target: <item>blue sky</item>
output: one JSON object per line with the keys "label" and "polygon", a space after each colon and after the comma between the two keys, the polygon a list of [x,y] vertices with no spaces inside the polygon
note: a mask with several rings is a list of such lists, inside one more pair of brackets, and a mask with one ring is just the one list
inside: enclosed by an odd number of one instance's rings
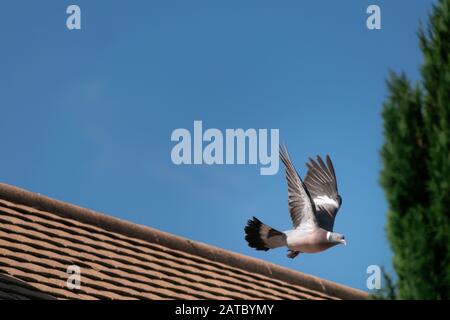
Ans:
{"label": "blue sky", "polygon": [[[365,289],[367,266],[374,264],[391,268],[391,255],[385,235],[386,202],[378,181],[381,164],[379,150],[382,143],[381,105],[386,95],[385,80],[389,70],[405,71],[413,81],[418,79],[421,60],[416,33],[420,20],[425,21],[433,1],[343,1],[198,1],[49,1],[2,0],[0,4],[0,133],[2,140],[0,163],[0,181],[175,234],[255,257],[361,289]],[[347,236],[348,246],[340,246],[316,255],[302,255],[293,260],[287,259],[284,248],[263,253],[248,248],[244,239],[243,228],[247,219],[254,215],[278,229],[289,229],[290,222],[287,206],[287,189],[282,169],[276,176],[261,176],[257,165],[201,166],[176,166],[172,164],[170,135],[175,128],[193,129],[193,120],[202,120],[204,128],[276,128],[280,130],[280,139],[288,144],[293,162],[302,176],[306,173],[304,164],[308,156],[331,154],[334,162],[343,203],[334,228]],[[72,3],[80,5],[82,13],[82,31],[69,31],[66,27],[66,7]],[[377,3],[382,9],[382,30],[370,31],[366,28],[366,7]]]}

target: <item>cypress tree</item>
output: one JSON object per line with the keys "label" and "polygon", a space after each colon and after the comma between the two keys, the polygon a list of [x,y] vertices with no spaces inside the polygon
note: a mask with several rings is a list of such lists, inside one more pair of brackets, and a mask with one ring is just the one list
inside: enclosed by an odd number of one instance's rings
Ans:
{"label": "cypress tree", "polygon": [[387,82],[389,95],[383,106],[384,131],[385,141],[381,151],[383,166],[381,174],[381,184],[385,190],[389,206],[387,221],[387,232],[389,241],[394,254],[393,262],[398,278],[396,290],[399,298],[414,299],[449,299],[450,275],[450,240],[449,236],[450,212],[450,0],[440,0],[433,9],[427,29],[421,28],[419,32],[420,46],[425,57],[421,72],[422,78],[420,84],[412,86],[404,74],[397,75],[392,72]]}
{"label": "cypress tree", "polygon": [[427,214],[430,249],[430,262],[434,267],[430,272],[431,280],[434,291],[432,298],[449,299],[450,295],[450,175],[450,0],[441,0],[434,8],[426,31],[421,28],[419,35],[421,48],[423,53],[424,61],[421,72],[423,80],[424,96],[424,111],[427,133],[430,141],[428,149],[429,157],[427,162],[429,175],[427,185],[431,201]]}

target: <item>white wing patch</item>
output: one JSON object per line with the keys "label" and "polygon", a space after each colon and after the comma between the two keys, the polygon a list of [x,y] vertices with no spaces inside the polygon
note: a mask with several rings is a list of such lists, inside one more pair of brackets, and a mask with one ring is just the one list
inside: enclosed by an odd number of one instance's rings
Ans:
{"label": "white wing patch", "polygon": [[332,205],[333,206],[337,208],[339,205],[337,201],[327,196],[319,196],[315,198],[313,200],[316,206]]}

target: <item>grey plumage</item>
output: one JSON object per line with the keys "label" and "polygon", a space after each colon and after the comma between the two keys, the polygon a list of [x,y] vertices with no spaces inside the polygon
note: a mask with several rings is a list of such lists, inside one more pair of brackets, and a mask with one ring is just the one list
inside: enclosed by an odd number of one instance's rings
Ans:
{"label": "grey plumage", "polygon": [[267,250],[279,247],[286,245],[286,235],[283,233],[263,223],[255,217],[252,219],[248,220],[247,226],[245,227],[246,239],[250,247],[254,248],[257,250],[262,250],[267,251]]}
{"label": "grey plumage", "polygon": [[328,154],[326,158],[327,166],[319,156],[317,158],[317,162],[310,158],[310,163],[305,164],[309,169],[305,178],[305,184],[315,204],[316,210],[316,216],[320,227],[329,231],[333,231],[334,220],[342,202],[342,199],[338,193],[336,177],[332,162]]}
{"label": "grey plumage", "polygon": [[344,236],[333,232],[334,220],[342,202],[341,198],[338,192],[336,176],[332,162],[329,156],[326,157],[326,163],[318,156],[316,161],[310,158],[310,162],[306,164],[309,169],[304,182],[291,162],[286,146],[280,146],[280,158],[285,166],[285,171],[288,188],[288,202],[289,210],[294,229],[281,232],[265,224],[256,218],[249,220],[245,229],[246,239],[250,247],[265,251],[275,248],[285,246],[289,249],[288,257],[294,258],[301,252],[315,253],[325,250],[339,243],[346,244]]}
{"label": "grey plumage", "polygon": [[312,225],[317,223],[315,215],[315,208],[312,203],[311,198],[304,184],[290,160],[286,147],[282,146],[280,148],[280,158],[285,165],[286,179],[288,183],[288,198],[289,210],[294,228],[298,228],[307,225]]}

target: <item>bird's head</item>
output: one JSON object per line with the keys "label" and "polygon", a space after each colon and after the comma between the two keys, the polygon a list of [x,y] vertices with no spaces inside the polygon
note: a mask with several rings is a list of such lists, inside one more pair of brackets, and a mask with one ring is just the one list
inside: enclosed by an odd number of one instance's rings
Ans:
{"label": "bird's head", "polygon": [[337,244],[342,244],[346,245],[347,244],[345,238],[345,236],[341,234],[333,232],[328,232],[327,235],[327,240],[332,243]]}

